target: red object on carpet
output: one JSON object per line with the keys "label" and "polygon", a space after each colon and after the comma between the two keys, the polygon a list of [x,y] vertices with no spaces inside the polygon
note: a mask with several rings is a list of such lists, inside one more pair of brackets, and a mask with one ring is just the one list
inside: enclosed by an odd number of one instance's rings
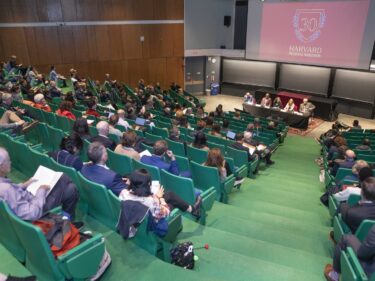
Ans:
{"label": "red object on carpet", "polygon": [[298,110],[300,105],[303,101],[304,98],[310,99],[311,97],[311,96],[303,94],[299,94],[285,91],[282,91],[276,94],[278,95],[276,96],[280,97],[283,107],[285,107],[285,106],[291,97],[293,99],[296,107],[297,107],[297,112]]}

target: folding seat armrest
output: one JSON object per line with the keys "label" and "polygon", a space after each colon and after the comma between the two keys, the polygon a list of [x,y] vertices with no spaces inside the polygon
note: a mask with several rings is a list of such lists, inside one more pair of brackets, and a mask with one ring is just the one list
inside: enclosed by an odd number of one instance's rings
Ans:
{"label": "folding seat armrest", "polygon": [[62,271],[67,279],[88,279],[94,275],[97,271],[100,263],[103,257],[105,249],[105,242],[103,237],[100,233],[91,238],[87,240],[81,244],[75,247],[63,255],[59,256],[57,259],[60,270]]}
{"label": "folding seat armrest", "polygon": [[211,210],[216,198],[216,191],[215,187],[210,187],[210,188],[206,190],[201,193],[202,201],[202,208],[206,211],[207,211]]}
{"label": "folding seat armrest", "polygon": [[176,239],[179,232],[181,231],[182,227],[182,223],[181,214],[179,210],[178,209],[174,209],[167,218],[168,224],[168,232],[165,237],[162,238],[162,240],[167,241],[173,243]]}

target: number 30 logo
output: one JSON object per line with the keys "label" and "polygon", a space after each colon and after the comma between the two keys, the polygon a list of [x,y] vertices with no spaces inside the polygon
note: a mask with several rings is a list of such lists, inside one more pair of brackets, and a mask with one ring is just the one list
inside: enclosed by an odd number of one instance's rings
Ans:
{"label": "number 30 logo", "polygon": [[295,32],[297,38],[302,42],[310,42],[314,41],[318,39],[324,26],[326,22],[326,14],[324,9],[297,9],[293,18],[293,25]]}

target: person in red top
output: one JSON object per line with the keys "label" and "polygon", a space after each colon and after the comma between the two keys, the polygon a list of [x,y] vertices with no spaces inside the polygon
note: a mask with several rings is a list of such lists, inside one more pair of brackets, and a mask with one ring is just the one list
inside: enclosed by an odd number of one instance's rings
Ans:
{"label": "person in red top", "polygon": [[86,115],[91,115],[99,118],[101,116],[96,110],[96,101],[94,99],[90,99],[87,103],[88,108],[86,112]]}
{"label": "person in red top", "polygon": [[51,112],[52,111],[50,107],[47,103],[45,99],[43,94],[39,93],[34,96],[34,102],[33,106],[36,108],[49,112]]}
{"label": "person in red top", "polygon": [[56,114],[60,116],[64,116],[73,120],[77,120],[76,119],[75,115],[71,112],[72,107],[72,103],[69,101],[62,101],[60,104],[59,108],[56,112]]}

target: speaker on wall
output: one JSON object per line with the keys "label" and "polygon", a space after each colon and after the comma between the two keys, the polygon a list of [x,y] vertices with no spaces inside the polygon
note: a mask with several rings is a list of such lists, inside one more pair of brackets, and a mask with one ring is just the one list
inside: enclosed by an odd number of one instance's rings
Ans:
{"label": "speaker on wall", "polygon": [[224,16],[224,26],[229,27],[231,24],[231,16]]}

